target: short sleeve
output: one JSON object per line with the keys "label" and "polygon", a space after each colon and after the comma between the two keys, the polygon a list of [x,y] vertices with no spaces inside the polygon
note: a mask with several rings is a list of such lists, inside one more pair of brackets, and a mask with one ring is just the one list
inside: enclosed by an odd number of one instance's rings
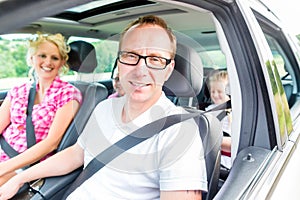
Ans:
{"label": "short sleeve", "polygon": [[70,101],[72,100],[76,100],[77,101],[81,104],[82,100],[82,95],[80,91],[75,87],[70,84],[67,84],[67,85],[61,88],[60,91],[60,99],[58,104],[58,108],[60,108]]}
{"label": "short sleeve", "polygon": [[19,94],[19,90],[23,89],[23,90],[27,89],[24,87],[24,85],[20,86],[16,86],[9,90],[6,96],[6,100],[7,99],[10,101],[12,101],[13,98],[18,96]]}

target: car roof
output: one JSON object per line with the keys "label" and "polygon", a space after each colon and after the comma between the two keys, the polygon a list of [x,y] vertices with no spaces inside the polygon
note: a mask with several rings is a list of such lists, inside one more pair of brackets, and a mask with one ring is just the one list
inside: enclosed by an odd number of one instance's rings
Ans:
{"label": "car roof", "polygon": [[[199,12],[193,9],[189,6],[179,6],[183,3],[177,2],[173,4],[161,2],[156,2],[145,0],[134,1],[132,0],[122,1],[118,0],[104,1],[92,1],[81,6],[74,7],[76,4],[88,2],[76,0],[75,3],[67,1],[64,3],[52,0],[46,2],[29,0],[24,8],[12,12],[20,15],[26,15],[25,20],[13,20],[21,17],[19,16],[11,16],[11,21],[7,21],[1,19],[11,15],[8,9],[18,9],[19,5],[16,5],[16,1],[0,1],[0,28],[1,26],[0,34],[6,33],[11,31],[24,33],[49,32],[59,32],[67,36],[79,36],[84,37],[106,39],[108,38],[118,40],[118,35],[127,24],[130,21],[140,16],[148,14],[154,14],[164,18],[172,29],[189,36],[199,43],[212,49],[219,48],[216,33],[215,26],[209,11],[202,10]],[[58,5],[52,6],[55,1]],[[195,26],[195,24],[201,24],[201,26]],[[117,36],[116,39],[112,37]],[[102,3],[105,2],[110,4]]]}

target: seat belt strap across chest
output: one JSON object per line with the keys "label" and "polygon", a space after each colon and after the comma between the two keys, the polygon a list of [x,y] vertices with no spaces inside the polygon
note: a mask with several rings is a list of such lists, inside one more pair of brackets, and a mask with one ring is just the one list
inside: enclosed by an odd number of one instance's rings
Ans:
{"label": "seat belt strap across chest", "polygon": [[80,174],[74,182],[73,182],[64,195],[64,199],[74,191],[78,187],[84,182],[92,176],[98,171],[111,161],[127,150],[146,140],[151,137],[165,129],[173,125],[189,119],[194,118],[209,112],[225,109],[230,105],[230,102],[226,102],[219,105],[209,110],[202,112],[191,112],[191,110],[187,109],[190,113],[182,114],[176,114],[164,117],[146,125],[140,128],[133,132],[129,135],[123,138],[106,149],[97,155],[86,167]]}
{"label": "seat belt strap across chest", "polygon": [[159,119],[140,128],[128,135],[123,138],[106,149],[97,155],[86,167],[72,184],[64,195],[64,199],[70,194],[86,180],[88,179],[107,164],[114,159],[124,152],[140,143],[144,141],[165,129],[173,125],[178,123],[198,116],[203,113],[198,112],[196,113],[176,114],[172,115]]}
{"label": "seat belt strap across chest", "polygon": [[27,145],[27,149],[31,147],[36,144],[36,139],[35,132],[32,120],[32,114],[34,102],[36,94],[36,83],[34,82],[30,90],[30,94],[29,95],[27,111],[26,126],[26,133]]}
{"label": "seat belt strap across chest", "polygon": [[[32,113],[34,102],[35,97],[36,93],[36,86],[35,81],[32,85],[32,86],[30,89],[28,100],[26,123],[26,134],[27,144],[27,148],[29,148],[35,144],[36,143],[36,139],[35,135],[34,128],[32,120]],[[10,145],[5,139],[1,133],[0,138],[0,144],[3,151],[11,158],[16,156],[20,153],[10,146]]]}

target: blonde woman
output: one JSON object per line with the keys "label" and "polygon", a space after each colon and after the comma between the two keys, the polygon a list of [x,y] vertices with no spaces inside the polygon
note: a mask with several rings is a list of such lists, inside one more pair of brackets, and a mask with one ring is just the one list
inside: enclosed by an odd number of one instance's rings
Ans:
{"label": "blonde woman", "polygon": [[[15,175],[17,171],[28,165],[44,159],[50,156],[57,147],[60,142],[63,135],[78,109],[81,103],[82,99],[80,91],[70,84],[61,80],[59,75],[63,68],[67,67],[68,53],[70,50],[69,46],[65,43],[65,38],[60,34],[47,35],[39,34],[34,40],[30,40],[28,49],[27,58],[28,65],[31,66],[36,80],[15,87],[10,90],[0,108],[0,132],[8,144],[20,154],[11,158],[0,148],[0,186],[10,178]],[[32,119],[36,140],[36,144],[27,149],[26,130],[26,112],[28,105],[29,91],[32,86],[36,91],[32,114]]]}

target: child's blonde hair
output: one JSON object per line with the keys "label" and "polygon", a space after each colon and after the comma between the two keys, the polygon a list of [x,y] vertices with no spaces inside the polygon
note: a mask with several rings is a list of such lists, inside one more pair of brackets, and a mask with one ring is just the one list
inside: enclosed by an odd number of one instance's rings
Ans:
{"label": "child's blonde hair", "polygon": [[208,82],[209,84],[208,85],[209,89],[211,86],[209,85],[213,82],[220,81],[224,82],[225,86],[228,85],[229,81],[228,80],[228,75],[227,71],[221,70],[223,71],[219,71],[214,73],[209,77]]}

